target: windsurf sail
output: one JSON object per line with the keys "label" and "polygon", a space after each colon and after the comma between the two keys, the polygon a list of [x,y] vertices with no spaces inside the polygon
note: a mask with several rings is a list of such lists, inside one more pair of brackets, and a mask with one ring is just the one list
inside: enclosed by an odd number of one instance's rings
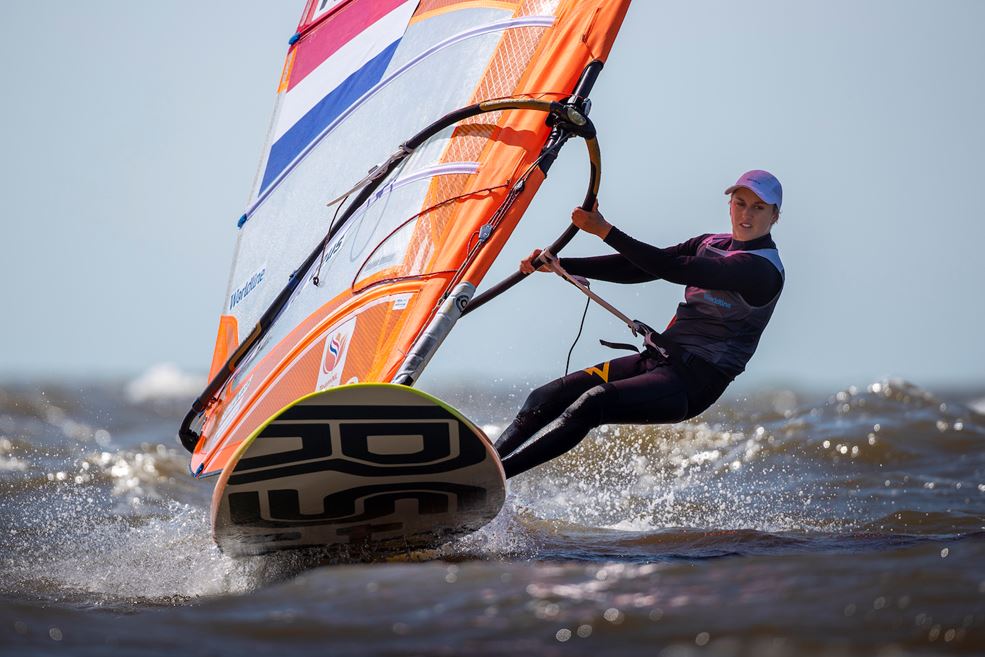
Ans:
{"label": "windsurf sail", "polygon": [[[236,250],[210,372],[211,383],[190,412],[178,435],[193,453],[191,467],[196,476],[219,474],[235,455],[239,444],[280,409],[311,392],[354,382],[413,382],[464,308],[482,303],[475,291],[542,182],[558,150],[572,135],[586,138],[594,168],[586,204],[598,187],[598,151],[584,98],[605,61],[630,0],[309,0],[288,50],[271,127],[246,211],[239,220]],[[480,297],[487,299],[517,281],[515,277]],[[567,231],[555,249],[574,233]]]}

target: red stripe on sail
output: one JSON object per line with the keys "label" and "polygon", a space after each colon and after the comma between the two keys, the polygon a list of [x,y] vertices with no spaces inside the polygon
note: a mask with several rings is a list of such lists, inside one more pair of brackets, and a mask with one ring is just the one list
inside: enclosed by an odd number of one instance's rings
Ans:
{"label": "red stripe on sail", "polygon": [[296,55],[287,90],[292,88],[343,46],[373,24],[408,0],[357,0],[346,5],[319,25],[297,44]]}

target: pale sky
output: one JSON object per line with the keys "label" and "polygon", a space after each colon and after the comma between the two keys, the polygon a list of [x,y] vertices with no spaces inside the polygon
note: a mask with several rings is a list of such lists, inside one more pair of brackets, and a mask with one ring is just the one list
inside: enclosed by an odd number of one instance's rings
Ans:
{"label": "pale sky", "polygon": [[[787,270],[787,286],[756,355],[740,381],[751,386],[785,384],[842,388],[897,375],[924,386],[985,383],[984,268],[977,244],[984,216],[978,194],[985,174],[985,2],[974,0],[698,1],[683,3],[636,0],[594,93],[592,116],[599,130],[604,162],[601,208],[616,226],[653,245],[671,245],[699,233],[728,231],[725,189],[747,168],[769,168],[786,189],[782,221],[773,231]],[[46,2],[7,0],[0,7],[0,123],[5,157],[0,162],[4,250],[0,265],[0,379],[134,375],[157,363],[172,362],[193,373],[208,370],[236,235],[269,122],[281,66],[304,1]],[[558,278],[543,274],[461,322],[432,364],[427,380],[451,378],[534,381],[561,373],[584,301]],[[491,283],[513,270],[520,257],[554,239],[583,195],[587,168],[582,145],[571,142],[486,281]],[[683,288],[656,282],[637,286],[596,285],[596,289],[634,316],[662,326],[673,313]],[[581,367],[614,356],[595,339],[626,340],[628,333],[594,307],[573,361]],[[566,254],[608,253],[607,247],[592,236],[579,236]]]}

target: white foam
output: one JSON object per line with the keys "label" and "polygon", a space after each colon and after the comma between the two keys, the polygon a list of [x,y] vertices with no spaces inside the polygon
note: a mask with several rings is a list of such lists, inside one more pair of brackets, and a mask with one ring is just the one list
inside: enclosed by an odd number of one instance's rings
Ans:
{"label": "white foam", "polygon": [[153,366],[126,385],[125,394],[128,401],[132,403],[144,403],[150,401],[163,401],[176,400],[193,397],[204,388],[206,381],[204,376],[184,372],[172,363],[161,363]]}
{"label": "white foam", "polygon": [[0,455],[0,472],[21,472],[26,471],[29,464],[25,461],[12,456],[4,456]]}
{"label": "white foam", "polygon": [[171,501],[160,516],[145,518],[138,522],[118,516],[115,521],[86,516],[87,509],[67,515],[76,525],[65,524],[60,528],[47,526],[51,535],[35,561],[5,573],[6,585],[16,589],[32,590],[38,587],[38,572],[44,572],[46,593],[56,599],[85,599],[120,603],[167,602],[179,599],[247,592],[263,582],[262,563],[258,560],[235,560],[221,554],[208,537],[206,511],[186,504]]}

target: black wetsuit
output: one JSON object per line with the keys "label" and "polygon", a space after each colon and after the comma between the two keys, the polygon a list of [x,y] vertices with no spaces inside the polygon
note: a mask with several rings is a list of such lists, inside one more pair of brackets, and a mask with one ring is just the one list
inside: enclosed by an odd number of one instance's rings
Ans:
{"label": "black wetsuit", "polygon": [[[673,247],[662,249],[637,241],[613,227],[605,240],[618,254],[587,258],[561,258],[561,265],[571,274],[617,283],[636,283],[661,279],[687,286],[686,297],[663,335],[677,347],[671,359],[651,351],[608,361],[551,382],[531,392],[516,418],[495,443],[508,478],[559,456],[577,445],[593,427],[613,423],[674,423],[693,417],[708,408],[742,370],[755,349],[783,286],[783,270],[772,238],[768,235],[749,242],[734,241],[729,235],[703,235]],[[524,443],[543,428],[543,434],[524,447]]]}

